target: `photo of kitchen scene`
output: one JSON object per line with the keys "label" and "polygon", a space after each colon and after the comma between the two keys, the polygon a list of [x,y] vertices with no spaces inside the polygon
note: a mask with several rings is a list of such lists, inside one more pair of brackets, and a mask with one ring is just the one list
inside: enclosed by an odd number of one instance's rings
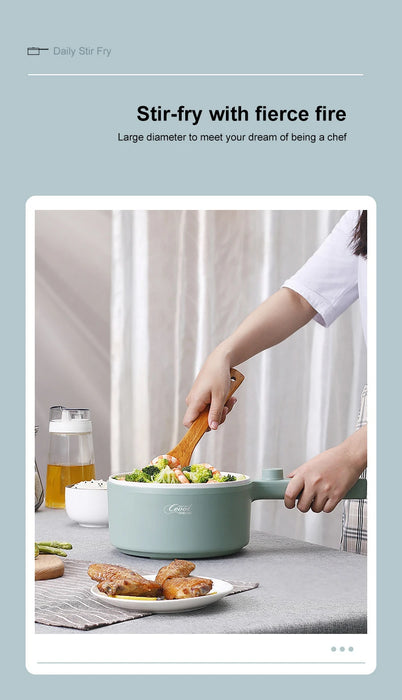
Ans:
{"label": "photo of kitchen scene", "polygon": [[[75,556],[92,561],[95,542],[99,547],[99,561],[149,573],[176,559],[197,561],[194,576],[250,582],[249,590],[218,603],[214,610],[255,602],[264,587],[276,580],[275,598],[278,615],[261,628],[261,614],[240,623],[235,614],[230,625],[212,631],[287,632],[366,632],[366,502],[362,497],[338,501],[365,472],[367,384],[365,326],[366,212],[341,210],[121,211],[36,211],[35,235],[36,463],[45,498],[36,513],[37,539],[52,539],[55,531],[73,545],[63,561],[66,568]],[[56,419],[90,424],[90,445],[83,448],[92,471],[68,472],[67,478],[78,483],[80,493],[105,489],[109,476],[109,512],[90,523],[92,503],[84,502],[85,515],[75,511],[73,488],[65,489],[71,505],[46,503],[46,491],[52,487],[49,466],[52,460],[63,466],[66,457],[49,457],[50,451],[61,449]],[[189,434],[206,406],[207,419],[183,464],[168,454]],[[293,609],[281,619],[281,597],[304,603],[319,589],[323,598],[297,617]],[[233,395],[224,408],[231,366],[242,372]],[[37,631],[57,631],[58,623],[39,615]],[[142,623],[141,631],[166,631],[163,614],[151,628]],[[98,588],[107,598],[107,573],[97,573]],[[70,628],[107,632],[106,623]],[[49,433],[49,409],[56,406],[54,426]],[[207,412],[213,394],[215,413]],[[61,491],[68,485],[59,474]],[[188,597],[202,596],[202,588]]]}

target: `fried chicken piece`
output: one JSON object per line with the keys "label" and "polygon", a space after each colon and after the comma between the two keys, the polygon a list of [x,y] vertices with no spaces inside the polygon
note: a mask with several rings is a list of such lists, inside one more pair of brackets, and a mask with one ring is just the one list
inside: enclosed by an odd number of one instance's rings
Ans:
{"label": "fried chicken piece", "polygon": [[195,564],[192,562],[184,560],[175,559],[169,564],[161,568],[156,575],[155,580],[159,585],[163,586],[164,582],[169,578],[180,578],[187,577],[195,568]]}
{"label": "fried chicken piece", "polygon": [[97,588],[109,596],[118,595],[127,595],[151,597],[156,597],[162,594],[161,585],[152,581],[147,580],[137,573],[125,567],[107,564],[91,564],[88,569],[88,575],[94,580],[99,581]]}
{"label": "fried chicken piece", "polygon": [[163,594],[167,600],[177,599],[192,598],[206,595],[211,590],[213,583],[210,579],[188,576],[190,577],[179,577],[166,579],[163,585]]}
{"label": "fried chicken piece", "polygon": [[119,572],[121,575],[131,573],[133,571],[125,567],[117,565],[105,564],[91,564],[88,568],[88,574],[93,580],[100,581],[106,580],[114,576]]}

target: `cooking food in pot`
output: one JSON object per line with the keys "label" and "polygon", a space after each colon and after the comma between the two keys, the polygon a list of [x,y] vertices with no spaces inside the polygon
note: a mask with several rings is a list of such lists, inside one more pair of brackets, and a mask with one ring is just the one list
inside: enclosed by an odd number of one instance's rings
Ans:
{"label": "cooking food in pot", "polygon": [[[155,482],[145,483],[134,483],[125,480],[126,474],[122,473],[109,477],[108,487],[109,534],[112,545],[125,554],[169,561],[175,558],[194,560],[229,555],[239,551],[248,544],[250,537],[250,524],[252,503],[262,499],[283,500],[289,480],[284,478],[282,469],[263,469],[262,479],[255,481],[245,475],[233,473],[237,480],[220,483],[213,479],[205,483],[173,483],[161,486]],[[366,498],[366,480],[360,479],[347,494],[347,498]],[[221,472],[220,477],[225,476],[225,472]]]}
{"label": "cooking food in pot", "polygon": [[206,463],[195,464],[182,468],[177,459],[170,455],[161,455],[153,460],[149,465],[141,469],[136,469],[129,473],[112,477],[118,480],[123,480],[132,482],[145,483],[199,484],[206,483],[216,483],[242,480],[246,478],[243,474],[236,474],[222,473],[211,465]]}
{"label": "cooking food in pot", "polygon": [[98,590],[110,597],[123,595],[136,597],[163,598],[167,600],[192,598],[206,595],[212,589],[213,583],[211,579],[189,576],[196,566],[193,562],[176,559],[159,570],[154,581],[146,579],[136,572],[123,566],[107,564],[91,564],[88,569],[88,575],[94,580],[99,582],[97,586]]}

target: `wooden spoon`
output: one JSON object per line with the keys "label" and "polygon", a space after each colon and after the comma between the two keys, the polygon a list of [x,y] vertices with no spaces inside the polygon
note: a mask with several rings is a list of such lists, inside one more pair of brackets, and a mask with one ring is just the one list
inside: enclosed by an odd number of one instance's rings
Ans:
{"label": "wooden spoon", "polygon": [[[209,427],[208,422],[209,407],[203,411],[193,423],[183,438],[168,454],[178,459],[181,467],[185,467],[189,465],[195,447]],[[230,369],[231,382],[231,386],[225,402],[230,398],[243,381],[244,377],[237,369]]]}

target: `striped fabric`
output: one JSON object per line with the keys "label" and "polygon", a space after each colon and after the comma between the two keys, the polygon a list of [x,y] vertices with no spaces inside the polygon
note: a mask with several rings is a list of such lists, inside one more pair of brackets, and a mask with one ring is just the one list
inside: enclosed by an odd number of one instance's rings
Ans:
{"label": "striped fabric", "polygon": [[[367,500],[359,499],[361,500],[344,500],[344,506],[342,524],[342,535],[340,547],[341,550],[359,554],[367,555]],[[361,395],[361,403],[359,415],[356,427],[357,430],[367,424],[367,386],[365,386]],[[361,478],[366,478],[367,468],[361,475]]]}
{"label": "striped fabric", "polygon": [[[65,563],[64,575],[57,579],[37,581],[35,585],[35,621],[45,625],[78,629],[83,630],[89,630],[104,626],[148,616],[153,613],[132,612],[102,604],[93,597],[89,589],[96,583],[90,579],[87,573],[88,566],[91,562],[68,560]],[[230,595],[257,588],[259,583],[231,582],[234,588]]]}
{"label": "striped fabric", "polygon": [[65,571],[62,577],[55,579],[39,581],[35,582],[35,621],[41,624],[87,630],[148,615],[150,613],[132,613],[126,610],[111,607],[98,602],[89,591],[94,582],[88,577],[87,570],[91,562],[75,561],[70,559],[65,561]]}

